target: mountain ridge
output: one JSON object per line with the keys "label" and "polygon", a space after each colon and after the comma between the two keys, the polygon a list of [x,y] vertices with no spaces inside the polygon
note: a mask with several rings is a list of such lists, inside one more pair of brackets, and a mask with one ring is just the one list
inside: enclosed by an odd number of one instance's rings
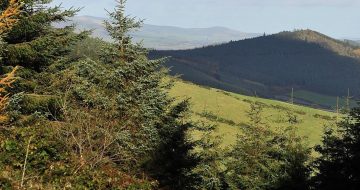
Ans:
{"label": "mountain ridge", "polygon": [[[237,41],[190,50],[166,51],[154,51],[150,52],[150,57],[155,58],[163,56],[171,56],[172,58],[165,64],[172,69],[171,74],[175,75],[180,74],[184,80],[187,80],[198,84],[249,95],[258,95],[262,97],[283,100],[290,100],[291,89],[295,88],[295,97],[297,102],[303,104],[315,105],[328,109],[332,107],[336,104],[336,96],[342,97],[346,96],[348,88],[351,90],[352,96],[359,97],[360,91],[358,88],[360,81],[358,74],[360,71],[359,49],[340,41],[314,31],[308,30],[300,30],[291,32],[283,32],[276,34]],[[317,94],[332,97],[330,101],[326,104],[313,98],[310,94]]]}
{"label": "mountain ridge", "polygon": [[[256,37],[261,34],[243,32],[223,27],[218,26],[206,28],[185,28],[173,26],[163,26],[144,24],[142,28],[137,31],[131,33],[132,38],[133,36],[135,42],[142,42],[146,48],[153,49],[170,50],[185,49],[189,49],[228,42],[234,40],[238,40]],[[103,39],[106,41],[111,41],[111,40],[103,25],[104,18],[89,16],[76,16],[69,21],[62,23],[56,23],[55,26],[60,27],[67,25],[76,24],[78,31],[85,30],[93,30],[93,37],[98,37]]]}
{"label": "mountain ridge", "polygon": [[285,31],[279,33],[275,35],[278,35],[288,37],[304,41],[311,43],[316,43],[322,46],[340,54],[341,55],[358,57],[359,55],[355,53],[356,47],[353,45],[340,40],[335,39],[325,35],[319,32],[308,29],[304,30],[296,30],[292,32]]}

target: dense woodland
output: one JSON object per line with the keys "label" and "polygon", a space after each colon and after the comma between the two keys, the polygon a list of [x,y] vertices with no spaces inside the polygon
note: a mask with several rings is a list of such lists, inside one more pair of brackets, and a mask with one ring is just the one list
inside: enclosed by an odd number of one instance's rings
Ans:
{"label": "dense woodland", "polygon": [[[49,1],[35,0],[9,0],[0,2],[1,68],[0,95],[0,189],[217,189],[356,189],[360,188],[359,143],[360,109],[356,108],[349,113],[347,118],[338,124],[338,129],[330,129],[326,131],[322,145],[314,149],[321,155],[315,158],[303,137],[298,137],[290,122],[287,128],[272,130],[262,121],[262,105],[256,102],[252,103],[248,115],[251,122],[246,126],[234,145],[229,147],[221,147],[221,137],[214,136],[212,132],[216,127],[201,123],[191,122],[188,100],[180,100],[169,97],[168,91],[173,84],[173,80],[162,66],[166,59],[151,60],[147,58],[148,52],[141,45],[132,43],[129,32],[141,26],[142,22],[124,14],[125,0],[120,0],[114,12],[109,13],[110,20],[104,24],[115,43],[108,43],[88,37],[89,31],[74,33],[74,26],[59,28],[52,27],[52,23],[65,21],[77,13],[77,9],[63,10],[59,7],[48,7]],[[195,131],[201,135],[196,139],[190,135]]]}
{"label": "dense woodland", "polygon": [[[358,87],[360,83],[358,75],[360,71],[360,62],[359,55],[357,51],[358,47],[336,40],[314,31],[308,30],[299,30],[292,32],[283,32],[271,35],[265,35],[260,37],[200,48],[188,50],[158,51],[152,51],[150,55],[154,57],[171,56],[172,58],[165,64],[172,69],[171,74],[175,75],[180,74],[183,79],[199,84],[235,92],[251,95],[255,93],[260,96],[270,98],[288,97],[292,89],[317,93],[323,95],[335,97],[345,97],[349,88],[354,99],[359,98],[360,91]],[[319,105],[325,108],[329,108],[329,105],[323,105],[319,102],[311,102]],[[334,100],[332,105],[337,104]]]}

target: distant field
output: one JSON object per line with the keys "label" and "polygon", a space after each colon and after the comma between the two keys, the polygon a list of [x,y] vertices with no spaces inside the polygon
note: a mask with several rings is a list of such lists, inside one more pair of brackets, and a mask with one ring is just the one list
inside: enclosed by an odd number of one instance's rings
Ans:
{"label": "distant field", "polygon": [[247,111],[250,109],[250,103],[255,101],[263,103],[264,107],[263,114],[264,121],[273,128],[278,127],[284,127],[290,125],[287,119],[288,113],[295,114],[299,121],[295,126],[297,127],[299,135],[307,137],[309,145],[312,146],[321,142],[321,138],[325,124],[329,126],[335,124],[336,120],[336,114],[329,112],[301,106],[293,105],[286,103],[277,101],[246,96],[227,92],[211,88],[207,88],[180,81],[177,81],[176,84],[170,92],[173,97],[184,99],[185,98],[190,98],[193,113],[192,120],[197,121],[203,121],[209,123],[218,125],[217,134],[224,136],[224,145],[229,145],[235,142],[236,136],[240,131],[241,126],[248,123]]}
{"label": "distant field", "polygon": [[[322,105],[329,107],[330,107],[334,110],[336,110],[337,98],[335,97],[323,95],[307,91],[299,90],[301,91],[295,91],[294,93],[294,97],[300,99],[305,100],[308,102],[313,102]],[[346,103],[346,99],[344,95],[343,97],[339,97],[339,108],[345,107]],[[357,105],[356,102],[357,101],[351,100],[350,102],[350,106],[353,107]]]}

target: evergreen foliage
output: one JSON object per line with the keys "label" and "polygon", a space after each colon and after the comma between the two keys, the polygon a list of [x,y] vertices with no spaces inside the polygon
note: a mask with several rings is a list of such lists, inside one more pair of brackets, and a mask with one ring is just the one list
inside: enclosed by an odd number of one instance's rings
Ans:
{"label": "evergreen foliage", "polygon": [[187,122],[183,119],[188,110],[189,106],[188,101],[183,101],[172,108],[169,112],[162,120],[163,125],[159,126],[160,144],[154,152],[150,160],[147,164],[148,171],[152,174],[152,176],[159,180],[161,188],[174,189],[189,189],[194,180],[193,176],[189,176],[188,173],[195,167],[196,167],[200,160],[196,154],[192,154],[196,144],[189,135],[188,132],[197,128],[192,124]]}
{"label": "evergreen foliage", "polygon": [[[26,1],[18,22],[13,28],[5,39],[7,43],[3,63],[7,65],[19,64],[26,68],[19,70],[21,84],[17,84],[14,89],[15,95],[10,98],[7,112],[11,116],[5,128],[0,130],[1,147],[0,156],[0,188],[23,188],[34,187],[40,189],[55,189],[64,187],[78,189],[153,189],[170,185],[174,188],[187,185],[185,174],[195,163],[189,152],[194,148],[186,131],[194,126],[182,119],[188,110],[188,102],[175,103],[173,99],[168,97],[167,90],[171,85],[171,81],[163,80],[167,70],[161,69],[162,60],[148,60],[145,52],[140,45],[132,45],[131,38],[127,37],[127,32],[140,26],[134,19],[124,15],[124,1],[119,1],[118,9],[109,15],[113,21],[107,28],[114,38],[115,44],[104,43],[98,57],[74,56],[72,46],[87,33],[78,34],[72,33],[72,27],[56,29],[50,26],[52,22],[60,21],[74,14],[76,10],[61,11],[58,7],[45,9],[47,1]],[[159,166],[158,170],[150,172],[160,161],[168,164]],[[31,88],[29,83],[34,83],[37,88]]]}
{"label": "evergreen foliage", "polygon": [[201,150],[195,154],[199,157],[199,161],[195,168],[192,169],[188,174],[188,176],[192,176],[193,180],[189,189],[201,189],[214,190],[229,189],[229,186],[226,180],[227,171],[226,166],[228,160],[227,157],[228,150],[221,148],[222,138],[218,136],[214,137],[213,132],[216,126],[205,127],[206,126],[201,129],[203,132],[202,138],[197,142],[197,147]]}
{"label": "evergreen foliage", "polygon": [[308,187],[307,182],[309,174],[306,164],[309,161],[310,149],[304,145],[303,139],[296,136],[294,129],[290,128],[277,131],[270,130],[268,126],[263,123],[261,115],[262,109],[261,104],[252,103],[249,113],[249,117],[251,122],[249,127],[244,129],[244,133],[238,136],[237,142],[230,153],[230,160],[227,166],[228,170],[228,176],[227,180],[231,189],[306,189]]}
{"label": "evergreen foliage", "polygon": [[131,17],[125,14],[125,6],[126,0],[117,0],[118,3],[114,12],[110,12],[109,15],[111,19],[110,21],[105,21],[105,26],[110,35],[115,42],[115,46],[119,53],[119,57],[121,61],[126,61],[130,62],[135,59],[135,56],[139,54],[141,49],[144,49],[138,44],[134,45],[131,40],[133,39],[128,33],[140,28],[142,24],[142,20],[138,20],[134,17]]}
{"label": "evergreen foliage", "polygon": [[[73,33],[74,27],[69,27],[57,29],[50,26],[54,22],[58,22],[66,20],[66,18],[73,16],[79,10],[73,9],[62,11],[59,6],[51,8],[46,6],[50,1],[28,0],[22,2],[18,16],[18,22],[8,31],[8,35],[3,38],[6,43],[5,50],[3,53],[3,65],[13,65],[11,66],[19,65],[28,68],[34,69],[38,71],[49,65],[54,61],[69,53],[71,46],[86,36],[87,32],[77,34]],[[11,1],[4,1],[0,3],[0,11],[5,13],[5,9]]]}
{"label": "evergreen foliage", "polygon": [[360,188],[360,148],[360,108],[357,107],[353,109],[345,119],[338,124],[338,130],[328,129],[323,138],[323,144],[316,147],[316,151],[320,153],[321,156],[314,162],[314,171],[316,172],[316,176],[312,180],[315,189],[345,189],[354,190]]}

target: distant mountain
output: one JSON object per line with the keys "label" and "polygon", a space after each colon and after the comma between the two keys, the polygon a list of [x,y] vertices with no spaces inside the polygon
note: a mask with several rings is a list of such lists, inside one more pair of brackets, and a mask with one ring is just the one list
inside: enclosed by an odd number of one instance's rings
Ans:
{"label": "distant mountain", "polygon": [[149,54],[153,58],[167,56],[172,57],[166,66],[171,67],[171,74],[181,74],[183,79],[199,84],[250,95],[256,95],[264,97],[285,100],[289,100],[292,88],[294,88],[296,101],[303,104],[315,104],[326,109],[336,105],[336,96],[342,97],[346,95],[349,87],[352,96],[357,99],[360,94],[360,79],[359,75],[360,71],[359,49],[345,42],[333,39],[320,33],[309,30],[300,30],[293,32],[282,32],[277,34],[232,42],[224,44],[189,50],[167,51],[154,51]]}
{"label": "distant mountain", "polygon": [[[184,49],[188,49],[223,43],[235,40],[239,40],[259,36],[259,34],[250,33],[246,33],[222,27],[202,28],[183,28],[168,26],[158,26],[145,24],[140,30],[133,33],[134,41],[137,42],[143,41],[145,47],[147,48],[165,50]],[[77,30],[86,30],[93,29],[93,36],[102,38],[107,41],[112,41],[104,28],[103,23],[104,18],[85,16],[74,17],[70,22],[55,24],[60,27],[65,25],[69,25],[73,23],[77,24]]]}

